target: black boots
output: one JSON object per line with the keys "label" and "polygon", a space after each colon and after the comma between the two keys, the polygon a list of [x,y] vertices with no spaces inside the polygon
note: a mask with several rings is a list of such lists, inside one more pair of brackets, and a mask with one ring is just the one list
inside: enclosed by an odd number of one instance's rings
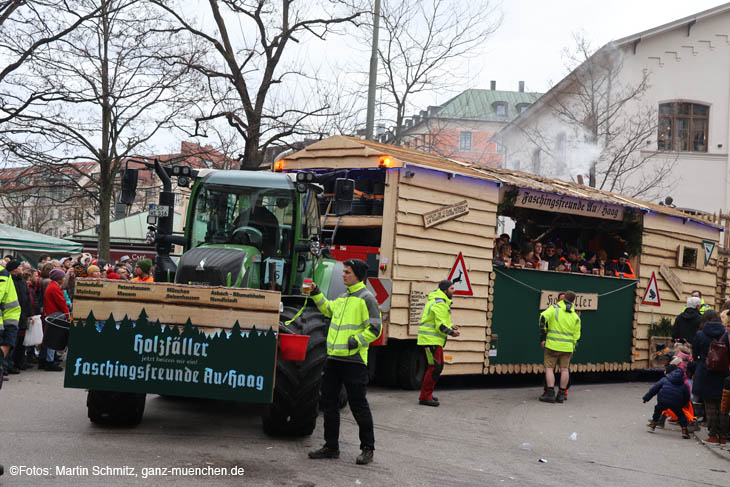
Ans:
{"label": "black boots", "polygon": [[[310,459],[340,459],[340,450],[330,448],[325,445],[320,449],[309,452],[308,455]],[[356,463],[360,465],[365,465],[372,463],[374,454],[372,448],[366,446],[362,448],[361,454],[356,458]]]}
{"label": "black boots", "polygon": [[554,388],[545,388],[543,395],[539,397],[540,402],[555,403],[556,401],[555,392]]}
{"label": "black boots", "polygon": [[419,401],[419,405],[423,405],[435,407],[438,407],[440,404],[437,400],[433,399],[430,400],[426,399],[422,399],[420,400]]}
{"label": "black boots", "polygon": [[374,453],[372,448],[366,446],[363,447],[360,455],[356,458],[356,463],[360,465],[364,465],[372,463]]}
{"label": "black boots", "polygon": [[340,457],[340,453],[338,449],[331,449],[325,445],[320,449],[309,452],[308,455],[310,459],[337,459]]}
{"label": "black boots", "polygon": [[566,390],[561,388],[558,393],[556,399],[555,397],[555,402],[560,403],[562,403],[567,399],[567,395]]}

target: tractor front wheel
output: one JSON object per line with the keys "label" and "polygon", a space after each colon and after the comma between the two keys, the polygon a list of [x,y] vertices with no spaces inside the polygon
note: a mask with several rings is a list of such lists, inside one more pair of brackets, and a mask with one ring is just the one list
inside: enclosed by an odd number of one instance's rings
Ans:
{"label": "tractor front wheel", "polygon": [[146,394],[142,393],[114,392],[112,391],[88,390],[87,401],[88,416],[91,422],[100,425],[129,426],[136,426],[141,422],[144,412],[146,398]]}
{"label": "tractor front wheel", "polygon": [[[315,308],[309,306],[286,328],[291,332],[309,336],[305,361],[296,362],[278,359],[273,401],[267,408],[262,416],[263,427],[266,434],[274,436],[309,436],[314,431],[319,410],[321,377],[326,358],[326,336],[330,322]],[[281,315],[281,321],[285,322],[291,319],[299,311],[299,307],[286,304]]]}

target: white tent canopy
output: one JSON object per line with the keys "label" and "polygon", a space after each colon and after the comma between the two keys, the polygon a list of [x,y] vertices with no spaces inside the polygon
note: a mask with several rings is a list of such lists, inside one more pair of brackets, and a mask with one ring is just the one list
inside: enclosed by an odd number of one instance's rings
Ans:
{"label": "white tent canopy", "polygon": [[70,254],[82,252],[82,246],[75,242],[46,235],[22,229],[8,225],[0,224],[0,248],[6,253],[24,253]]}

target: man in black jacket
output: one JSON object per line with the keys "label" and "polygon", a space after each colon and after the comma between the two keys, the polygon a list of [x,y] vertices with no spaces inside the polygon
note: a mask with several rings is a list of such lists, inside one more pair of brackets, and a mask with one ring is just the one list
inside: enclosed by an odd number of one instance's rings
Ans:
{"label": "man in black jacket", "polygon": [[701,316],[700,312],[701,302],[700,298],[691,296],[687,300],[686,307],[681,314],[676,317],[672,334],[672,338],[676,340],[678,339],[689,343],[693,340],[701,322]]}
{"label": "man in black jacket", "polygon": [[25,347],[23,343],[27,329],[28,320],[32,313],[30,295],[27,283],[22,273],[22,266],[20,262],[16,261],[12,261],[7,264],[6,268],[10,273],[12,277],[21,311],[18,327],[19,331],[16,344],[8,358],[9,365],[8,370],[11,373],[16,373],[27,368],[25,364]]}

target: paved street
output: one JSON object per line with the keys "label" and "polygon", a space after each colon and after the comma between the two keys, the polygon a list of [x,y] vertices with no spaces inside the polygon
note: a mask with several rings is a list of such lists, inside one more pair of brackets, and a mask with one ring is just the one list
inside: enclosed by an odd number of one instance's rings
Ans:
{"label": "paved street", "polygon": [[[86,418],[85,391],[62,388],[62,374],[34,371],[11,377],[0,393],[2,400],[0,458],[6,469],[0,485],[154,485],[158,484],[197,485],[206,480],[218,485],[294,486],[393,485],[647,485],[730,485],[730,462],[695,440],[682,440],[676,426],[650,434],[644,426],[652,408],[640,401],[650,383],[575,384],[565,405],[550,405],[537,402],[538,386],[502,387],[464,386],[455,381],[438,391],[442,404],[439,409],[416,406],[417,392],[371,388],[370,397],[376,425],[376,461],[366,468],[353,464],[358,451],[356,427],[348,410],[343,417],[341,460],[315,462],[306,458],[306,452],[322,443],[321,421],[313,437],[299,440],[276,440],[263,435],[255,407],[210,401],[168,399],[149,395],[144,422],[136,429],[106,429],[94,426]],[[199,476],[156,476],[143,479],[144,468],[150,467],[239,467],[246,470],[242,477],[223,475],[205,479]],[[93,467],[133,467],[135,476],[93,476]],[[47,476],[10,476],[11,465],[47,469]],[[89,475],[59,475],[55,468],[87,467]],[[578,439],[569,439],[574,431]]]}

